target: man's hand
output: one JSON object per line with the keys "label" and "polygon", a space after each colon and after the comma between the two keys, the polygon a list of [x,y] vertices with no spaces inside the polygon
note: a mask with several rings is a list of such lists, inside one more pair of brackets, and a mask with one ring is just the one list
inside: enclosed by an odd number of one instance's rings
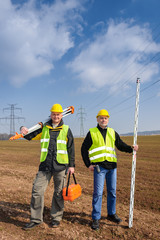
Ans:
{"label": "man's hand", "polygon": [[68,173],[73,174],[74,172],[74,167],[69,167],[68,169]]}
{"label": "man's hand", "polygon": [[132,147],[134,151],[138,151],[138,145],[133,145]]}
{"label": "man's hand", "polygon": [[24,127],[22,127],[20,131],[22,133],[20,134],[26,135],[28,132],[28,128]]}
{"label": "man's hand", "polygon": [[89,168],[90,171],[94,171],[94,169],[95,165],[90,165]]}

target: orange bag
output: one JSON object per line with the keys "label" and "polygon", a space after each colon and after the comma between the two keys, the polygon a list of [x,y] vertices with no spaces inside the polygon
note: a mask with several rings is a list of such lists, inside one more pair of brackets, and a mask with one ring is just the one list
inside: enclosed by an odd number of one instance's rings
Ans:
{"label": "orange bag", "polygon": [[70,173],[69,173],[67,185],[67,187],[63,188],[63,193],[62,191],[63,198],[64,200],[69,201],[73,201],[80,196],[81,196],[81,194],[82,190],[80,185],[78,184],[77,184],[74,173],[72,174],[74,179],[75,184],[73,184],[69,185],[70,179]]}

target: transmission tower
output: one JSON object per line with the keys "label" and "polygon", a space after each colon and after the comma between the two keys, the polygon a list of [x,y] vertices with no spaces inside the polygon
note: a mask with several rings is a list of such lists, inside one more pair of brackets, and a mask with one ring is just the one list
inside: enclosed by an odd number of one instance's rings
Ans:
{"label": "transmission tower", "polygon": [[78,109],[78,113],[76,114],[80,115],[79,120],[80,118],[80,137],[84,137],[84,131],[83,120],[85,119],[84,116],[85,115],[86,115],[84,108],[82,108],[82,106]]}
{"label": "transmission tower", "polygon": [[17,116],[15,116],[15,110],[23,110],[20,108],[18,108],[14,106],[18,104],[7,104],[11,107],[5,108],[3,108],[3,112],[6,110],[10,110],[10,115],[11,116],[7,117],[0,118],[1,121],[1,119],[10,120],[10,135],[14,135],[15,133],[15,120],[18,119],[18,120],[21,119],[25,119],[25,118]]}

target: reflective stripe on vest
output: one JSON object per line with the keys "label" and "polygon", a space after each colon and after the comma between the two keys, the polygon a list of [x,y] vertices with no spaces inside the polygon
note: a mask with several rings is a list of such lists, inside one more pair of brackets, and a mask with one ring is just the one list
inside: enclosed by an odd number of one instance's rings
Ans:
{"label": "reflective stripe on vest", "polygon": [[98,128],[91,128],[90,131],[91,136],[92,140],[92,145],[89,150],[89,158],[91,162],[102,162],[106,160],[112,162],[117,162],[117,158],[115,148],[115,132],[111,127],[110,129],[108,126],[107,131],[105,142],[104,143],[104,139]]}
{"label": "reflective stripe on vest", "polygon": [[69,162],[67,148],[67,137],[69,126],[65,125],[63,125],[63,129],[61,130],[60,131],[60,132],[57,138],[57,159],[58,163],[64,164],[68,164]]}
{"label": "reflective stripe on vest", "polygon": [[[69,127],[67,125],[63,125],[63,129],[61,130],[60,131],[56,141],[57,145],[57,162],[61,164],[68,164],[69,162],[68,158],[67,145],[67,136]],[[48,152],[49,143],[50,139],[49,128],[46,126],[44,126],[42,131],[41,144],[41,153],[40,162],[44,162],[46,159]]]}

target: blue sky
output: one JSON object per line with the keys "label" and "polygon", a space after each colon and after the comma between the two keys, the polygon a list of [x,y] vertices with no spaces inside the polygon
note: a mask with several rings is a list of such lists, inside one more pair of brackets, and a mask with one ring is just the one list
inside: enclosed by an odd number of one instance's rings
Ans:
{"label": "blue sky", "polygon": [[[48,0],[0,0],[0,107],[0,118],[10,117],[10,110],[2,110],[11,106],[7,104],[17,104],[14,108],[22,108],[22,113],[19,109],[15,109],[15,117],[24,117],[26,121],[20,120],[15,120],[15,127],[18,132],[20,125],[30,127],[38,122],[46,119],[49,115],[51,106],[55,103],[60,103],[64,109],[72,104],[75,108],[75,113],[65,118],[65,123],[70,125],[74,136],[80,135],[80,130],[86,134],[90,127],[96,126],[96,115],[100,109],[107,109],[110,115],[109,126],[114,128],[120,134],[134,131],[134,121],[136,86],[137,77],[141,79],[140,94],[139,121],[138,131],[159,130],[160,107],[160,20],[159,15],[160,1],[156,0],[61,0],[54,1]],[[10,120],[0,120],[0,133],[10,133]],[[83,129],[81,128],[80,113],[82,108],[83,116]]]}

